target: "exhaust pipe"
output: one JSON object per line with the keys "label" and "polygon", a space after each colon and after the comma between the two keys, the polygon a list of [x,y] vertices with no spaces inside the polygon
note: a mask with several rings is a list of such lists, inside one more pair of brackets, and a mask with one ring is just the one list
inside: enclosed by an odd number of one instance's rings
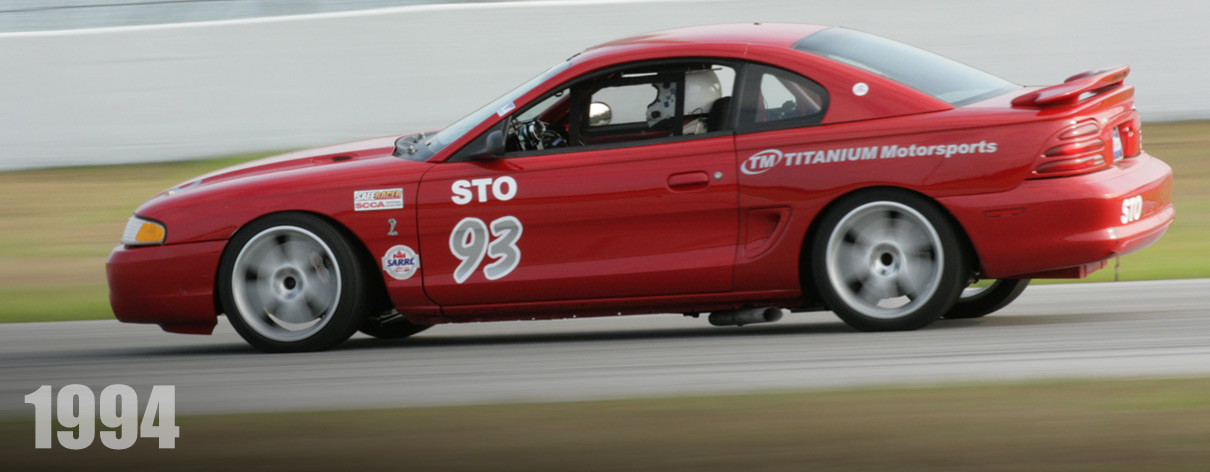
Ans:
{"label": "exhaust pipe", "polygon": [[761,307],[759,308],[747,308],[736,310],[731,310],[718,312],[714,312],[709,315],[708,320],[713,326],[742,326],[748,324],[779,321],[782,317],[782,310],[777,307]]}

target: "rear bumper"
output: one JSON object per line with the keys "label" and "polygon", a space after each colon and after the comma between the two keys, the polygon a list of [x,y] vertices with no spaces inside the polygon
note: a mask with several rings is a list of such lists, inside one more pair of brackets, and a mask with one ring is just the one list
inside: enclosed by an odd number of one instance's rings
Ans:
{"label": "rear bumper", "polygon": [[[1108,169],[1087,175],[1027,181],[1013,190],[1000,193],[943,198],[939,201],[953,214],[967,232],[979,257],[983,276],[988,278],[1033,277],[1081,277],[1098,268],[1101,261],[1135,252],[1158,240],[1173,221],[1175,213],[1171,200],[1172,172],[1170,166],[1145,153],[1121,162]],[[1135,221],[1124,201],[1142,196],[1142,210]]]}
{"label": "rear bumper", "polygon": [[226,241],[211,242],[132,248],[118,246],[111,253],[106,265],[111,305],[117,319],[124,322],[159,324],[165,331],[194,334],[210,334],[218,321],[214,295],[215,276]]}

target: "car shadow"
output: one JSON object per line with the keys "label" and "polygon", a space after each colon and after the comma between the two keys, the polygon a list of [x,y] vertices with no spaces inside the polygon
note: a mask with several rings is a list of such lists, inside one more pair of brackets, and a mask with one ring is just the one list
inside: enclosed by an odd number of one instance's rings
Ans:
{"label": "car shadow", "polygon": [[1033,313],[1031,314],[1015,314],[1008,316],[994,314],[983,318],[968,319],[940,320],[924,329],[945,329],[962,328],[978,326],[993,327],[1028,326],[1033,326],[1055,324],[1084,324],[1137,317],[1137,315],[1085,313],[1067,313],[1063,314]]}
{"label": "car shadow", "polygon": [[[863,333],[837,321],[831,322],[794,322],[751,325],[743,327],[700,327],[545,333],[524,333],[455,335],[426,332],[404,339],[378,339],[366,337],[357,337],[337,346],[334,350],[349,350],[387,348],[561,343],[673,339],[689,339],[795,335],[842,335]],[[1096,314],[1067,314],[1063,315],[1040,315],[1008,316],[955,320],[939,320],[919,331],[936,331],[956,329],[970,329],[978,327],[1019,326],[1078,323],[1088,323],[1097,319]],[[441,329],[439,324],[434,330]]]}
{"label": "car shadow", "polygon": [[748,326],[742,327],[697,327],[675,328],[637,329],[606,331],[564,332],[550,333],[525,333],[454,335],[433,333],[427,336],[423,333],[405,339],[380,339],[360,337],[349,340],[336,348],[341,350],[352,349],[368,349],[388,347],[430,347],[453,346],[603,342],[645,340],[721,338],[738,337],[850,333],[855,331],[842,323],[826,323]]}
{"label": "car shadow", "polygon": [[[862,333],[838,321],[786,322],[733,327],[700,326],[680,328],[631,329],[622,330],[570,332],[501,333],[453,334],[442,333],[442,325],[435,326],[432,330],[403,339],[379,339],[362,336],[355,337],[330,350],[335,352],[382,349],[417,348],[436,348],[454,346],[493,346],[508,345],[605,342],[648,340],[718,339],[792,335],[815,336],[858,335]],[[931,331],[1095,322],[1108,317],[1090,314],[1038,314],[1003,316],[961,320],[940,320],[919,331]],[[241,355],[260,352],[245,343],[237,342],[218,344],[194,344],[183,346],[129,347],[106,351],[106,356],[135,357],[154,355],[179,356],[208,356]]]}

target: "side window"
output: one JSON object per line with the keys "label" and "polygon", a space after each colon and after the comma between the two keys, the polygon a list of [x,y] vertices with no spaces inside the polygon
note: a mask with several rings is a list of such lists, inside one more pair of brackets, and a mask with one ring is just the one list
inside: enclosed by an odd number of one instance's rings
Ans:
{"label": "side window", "polygon": [[814,125],[821,122],[827,108],[827,95],[825,89],[810,79],[788,71],[767,66],[753,64],[749,66],[744,86],[744,103],[741,109],[740,123],[742,128],[755,129],[783,128]]}
{"label": "side window", "polygon": [[[734,69],[724,66],[704,64],[667,71],[624,73],[615,79],[604,79],[591,88],[590,117],[585,133],[586,143],[617,142],[675,136],[703,134],[727,129],[727,118],[735,77]],[[593,115],[591,107],[595,107],[599,112]],[[602,114],[608,115],[608,119],[603,119]]]}
{"label": "side window", "polygon": [[731,97],[736,75],[734,68],[710,63],[649,65],[595,75],[540,99],[511,118],[506,127],[506,148],[509,153],[582,146],[637,143],[655,139],[704,134],[728,129]]}
{"label": "side window", "polygon": [[[647,121],[646,109],[653,101],[657,100],[657,90],[651,84],[642,83],[637,84],[603,88],[592,94],[591,102],[597,104],[598,111],[596,120],[589,119],[588,127],[597,127],[610,125],[635,124]],[[608,120],[603,114],[605,109],[609,109]],[[590,103],[590,119],[593,116]]]}
{"label": "side window", "polygon": [[539,100],[533,105],[508,120],[505,144],[507,152],[532,151],[568,147],[569,115],[569,105],[571,101],[571,89],[565,88]]}

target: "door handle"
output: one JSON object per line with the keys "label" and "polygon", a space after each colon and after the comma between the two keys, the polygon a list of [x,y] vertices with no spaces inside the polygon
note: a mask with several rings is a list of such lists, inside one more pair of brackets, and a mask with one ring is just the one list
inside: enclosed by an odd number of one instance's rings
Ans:
{"label": "door handle", "polygon": [[674,174],[668,178],[668,186],[671,190],[678,191],[684,191],[702,189],[709,185],[709,177],[707,173],[703,171],[697,171],[695,172],[689,172]]}

